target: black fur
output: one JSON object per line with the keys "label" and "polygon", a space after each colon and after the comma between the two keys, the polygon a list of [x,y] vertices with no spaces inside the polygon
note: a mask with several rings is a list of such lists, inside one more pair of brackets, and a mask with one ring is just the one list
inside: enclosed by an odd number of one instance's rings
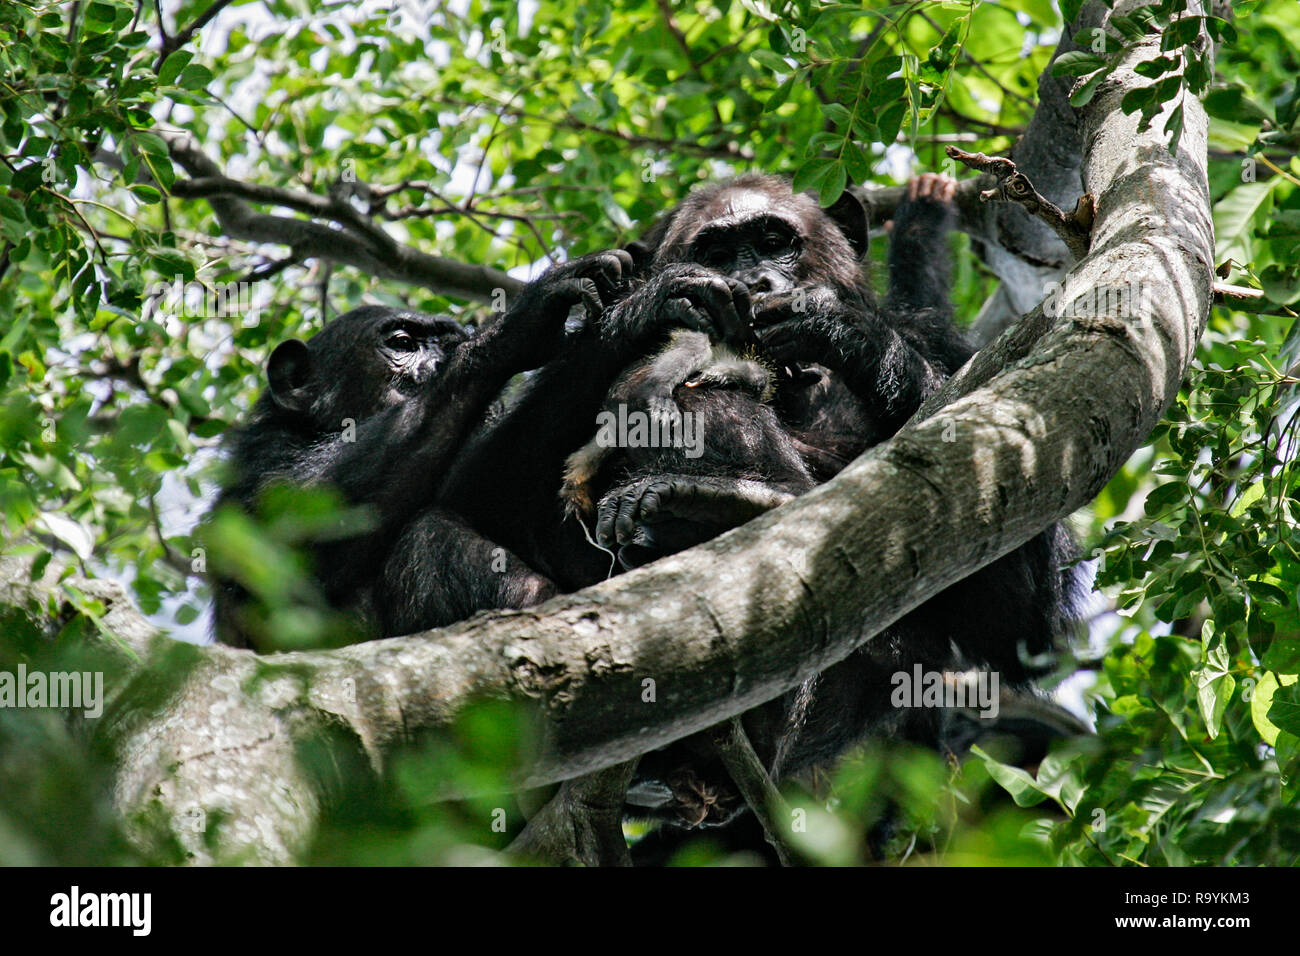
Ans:
{"label": "black fur", "polygon": [[[784,499],[762,493],[764,471],[793,447],[812,482],[826,481],[868,448],[892,436],[934,390],[974,353],[952,323],[947,283],[951,206],[925,197],[903,203],[896,215],[889,259],[890,291],[883,306],[876,304],[859,259],[866,246],[866,215],[850,198],[828,213],[777,177],[750,176],[698,190],[660,222],[635,250],[643,281],[606,314],[600,332],[566,350],[539,374],[519,404],[463,458],[449,484],[449,499],[482,532],[512,549],[567,590],[591,584],[608,574],[609,558],[591,546],[557,500],[565,459],[591,438],[593,422],[623,370],[655,353],[674,324],[703,331],[740,351],[758,346],[775,371],[775,395],[766,402],[740,389],[716,390],[707,398],[706,455],[692,463],[675,450],[630,451],[604,464],[596,483],[596,539],[632,565],[701,541]],[[948,716],[935,709],[897,710],[890,705],[891,676],[918,663],[929,672],[989,667],[1005,685],[1024,686],[1063,631],[1069,606],[1068,537],[1059,525],[935,597],[811,683],[745,716],[746,726],[759,754],[778,778],[828,763],[867,735],[888,735],[944,749]],[[725,820],[735,800],[720,799],[725,779],[705,740],[691,738],[642,759],[634,795],[642,808],[671,793],[659,812],[693,823]],[[806,489],[786,484],[778,490],[787,496]],[[520,460],[534,464],[523,471],[509,467]],[[690,397],[677,387],[678,406]]]}
{"label": "black fur", "polygon": [[[501,320],[472,338],[453,320],[378,306],[359,308],[334,320],[308,342],[290,341],[277,346],[268,363],[268,385],[247,423],[228,437],[230,476],[215,505],[256,513],[263,493],[273,483],[334,488],[346,504],[364,508],[371,518],[362,530],[313,545],[314,571],[324,601],[357,617],[356,639],[404,634],[453,622],[482,609],[530,606],[556,593],[552,582],[475,531],[437,501],[438,488],[467,437],[512,376],[549,360],[561,342],[568,311],[579,302],[597,316],[631,262],[624,253],[593,256],[554,270],[528,286]],[[217,574],[214,627],[218,641],[269,650],[263,609],[235,579]]]}

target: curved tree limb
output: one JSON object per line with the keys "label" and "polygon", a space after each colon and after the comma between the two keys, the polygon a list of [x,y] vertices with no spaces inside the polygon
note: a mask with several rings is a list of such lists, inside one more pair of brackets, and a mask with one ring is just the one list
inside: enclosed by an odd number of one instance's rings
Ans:
{"label": "curved tree limb", "polygon": [[[295,260],[318,258],[350,265],[369,275],[415,284],[450,297],[490,302],[499,288],[510,298],[524,286],[522,281],[494,268],[428,255],[393,240],[385,231],[344,201],[281,188],[244,183],[228,178],[188,135],[169,133],[164,135],[174,160],[193,177],[172,184],[173,195],[208,199],[225,234],[244,240],[290,246]],[[331,221],[327,223],[255,212],[248,202],[275,204]]]}
{"label": "curved tree limb", "polygon": [[[1085,315],[1035,313],[970,362],[894,439],[869,451],[828,484],[719,538],[608,582],[527,611],[482,615],[440,631],[328,651],[267,656],[221,647],[193,649],[193,666],[158,719],[118,706],[101,729],[120,755],[116,802],[141,842],[180,840],[199,861],[289,862],[309,838],[320,798],[295,757],[295,742],[334,727],[350,733],[379,769],[405,741],[447,727],[463,706],[482,697],[511,698],[534,707],[545,744],[519,778],[520,787],[539,785],[607,768],[728,719],[793,687],[851,652],[912,608],[1090,501],[1146,437],[1174,396],[1203,329],[1211,302],[1213,239],[1205,165],[1207,121],[1199,104],[1188,102],[1180,152],[1170,157],[1156,122],[1144,133],[1118,107],[1124,91],[1142,83],[1130,67],[1158,37],[1133,50],[1077,117],[1083,140],[1083,186],[1098,200],[1091,251],[1066,279],[1063,302],[1136,279],[1145,284],[1147,308],[1105,310]],[[202,836],[181,825],[196,808],[221,828]],[[139,682],[152,681],[148,660],[177,646],[160,638],[149,644]],[[652,703],[642,702],[647,680],[656,688]]]}

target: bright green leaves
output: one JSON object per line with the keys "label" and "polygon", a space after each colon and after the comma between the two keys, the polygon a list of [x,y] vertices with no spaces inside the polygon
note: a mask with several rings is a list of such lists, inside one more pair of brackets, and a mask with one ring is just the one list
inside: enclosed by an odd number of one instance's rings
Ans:
{"label": "bright green leaves", "polygon": [[[771,73],[777,86],[764,103],[765,114],[788,114],[800,91],[813,90],[821,120],[820,127],[802,139],[802,156],[795,168],[796,188],[814,190],[824,205],[833,202],[847,184],[869,182],[879,149],[895,142],[906,124],[907,137],[914,142],[920,130],[940,109],[956,80],[956,69],[969,41],[976,4],[952,4],[919,17],[920,3],[894,4],[881,11],[864,11],[848,7],[829,7],[810,19],[806,29],[779,22],[770,33],[772,48],[753,52],[752,62]],[[1023,42],[1023,29],[1004,11],[992,14],[980,36],[998,35],[998,43]],[[864,16],[877,26],[871,43],[860,46],[851,27]]]}
{"label": "bright green leaves", "polygon": [[1228,651],[1222,637],[1216,637],[1212,622],[1208,621],[1203,627],[1202,640],[1204,651],[1202,665],[1190,674],[1195,683],[1201,714],[1211,739],[1218,735],[1226,707],[1237,684],[1232,674]]}
{"label": "bright green leaves", "polygon": [[1261,182],[1242,183],[1216,203],[1213,210],[1216,246],[1216,263],[1232,260],[1241,265],[1254,261],[1256,240],[1273,207],[1274,191],[1280,180],[1271,179]]}
{"label": "bright green leaves", "polygon": [[[1151,84],[1127,91],[1120,105],[1126,114],[1140,113],[1139,131],[1144,131],[1169,102],[1178,101],[1163,125],[1171,154],[1177,151],[1185,120],[1183,97],[1185,90],[1198,97],[1204,95],[1212,79],[1212,58],[1203,36],[1235,43],[1237,34],[1232,25],[1219,18],[1189,14],[1186,0],[1163,0],[1158,4],[1148,4],[1121,15],[1113,13],[1106,20],[1107,32],[1094,28],[1090,35],[1080,32],[1075,40],[1088,49],[1063,53],[1052,66],[1054,75],[1085,77],[1070,95],[1071,104],[1079,108],[1089,103],[1103,80],[1109,76],[1134,45],[1148,42],[1153,34],[1159,34],[1161,55],[1146,58],[1133,65],[1137,75],[1153,80]],[[1062,6],[1066,21],[1073,20],[1074,3]]]}

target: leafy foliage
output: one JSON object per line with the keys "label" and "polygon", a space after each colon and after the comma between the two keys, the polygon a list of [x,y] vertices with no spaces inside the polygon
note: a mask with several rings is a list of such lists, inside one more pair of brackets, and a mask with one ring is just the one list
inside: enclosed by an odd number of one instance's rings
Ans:
{"label": "leafy foliage", "polygon": [[[625,243],[696,183],[748,167],[786,173],[830,203],[848,183],[906,178],[908,163],[944,168],[943,143],[1003,153],[1028,122],[1062,22],[1077,16],[1081,0],[910,2],[608,2],[338,4],[310,12],[288,0],[231,3],[191,35],[208,2],[167,2],[161,31],[152,6],[117,0],[74,3],[16,0],[0,7],[0,507],[4,554],[126,579],[143,611],[180,632],[197,633],[206,599],[198,572],[210,561],[230,564],[265,600],[279,630],[317,637],[335,625],[311,619],[303,569],[288,547],[305,532],[290,521],[262,532],[228,521],[204,551],[191,534],[213,476],[215,442],[255,397],[267,348],[365,300],[481,318],[477,304],[229,235],[206,201],[171,195],[184,174],[165,138],[182,129],[232,178],[312,196],[343,195],[398,240],[426,253],[528,275],[552,259]],[[1083,104],[1134,45],[1161,36],[1136,69],[1150,83],[1123,103],[1146,124],[1175,100],[1164,130],[1177,151],[1187,96],[1202,97],[1212,120],[1210,178],[1220,262],[1234,281],[1264,290],[1263,313],[1217,311],[1176,407],[1079,523],[1118,615],[1099,615],[1082,666],[1099,734],[1055,753],[1032,774],[1002,764],[991,753],[953,769],[927,754],[866,753],[845,764],[829,791],[789,796],[807,815],[801,850],[822,863],[860,862],[883,814],[895,817],[893,851],[954,863],[1294,863],[1297,774],[1300,763],[1300,565],[1295,467],[1297,333],[1289,307],[1300,301],[1299,9],[1288,0],[1237,3],[1234,21],[1186,16],[1186,0],[1163,0],[1117,19],[1054,66]],[[490,826],[500,808],[511,831],[522,816],[494,801],[430,807],[419,800],[421,775],[505,776],[517,717],[484,709],[461,734],[404,758],[403,771],[381,785],[350,774],[312,858],[321,862],[441,862],[479,858],[509,835]],[[50,715],[0,711],[0,859],[42,862],[135,862],[104,799],[109,764]],[[58,655],[71,667],[105,609],[67,587],[44,610],[0,608],[0,666]],[[959,314],[975,315],[993,280],[966,254],[956,274]],[[308,746],[303,760],[346,767],[346,745]],[[51,820],[85,820],[73,841]],[[296,219],[285,206],[255,204],[256,211]],[[690,850],[683,860],[712,861],[710,850]]]}

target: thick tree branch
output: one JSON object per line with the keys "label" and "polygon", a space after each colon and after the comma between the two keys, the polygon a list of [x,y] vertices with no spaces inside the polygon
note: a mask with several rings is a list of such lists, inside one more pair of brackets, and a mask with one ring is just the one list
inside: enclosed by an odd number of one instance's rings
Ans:
{"label": "thick tree branch", "polygon": [[[193,651],[194,665],[159,720],[119,707],[101,729],[121,757],[116,802],[142,842],[179,839],[201,861],[290,862],[311,834],[320,796],[295,758],[295,742],[329,728],[345,728],[380,769],[399,745],[447,727],[464,705],[484,697],[513,699],[534,708],[545,744],[519,776],[520,786],[534,786],[607,768],[728,719],[795,686],[848,654],[912,608],[1091,501],[1146,437],[1176,394],[1212,302],[1213,237],[1205,166],[1207,121],[1198,103],[1187,101],[1180,152],[1170,157],[1156,120],[1145,133],[1118,106],[1125,91],[1143,83],[1131,68],[1160,41],[1156,37],[1132,51],[1076,118],[1083,143],[1083,187],[1097,199],[1091,252],[1067,277],[1060,312],[1039,311],[978,356],[892,440],[867,452],[832,481],[714,541],[530,611],[485,614],[443,630],[336,650],[265,657],[220,646]],[[1070,302],[1137,281],[1145,289],[1141,304],[1072,312]],[[193,808],[223,822],[217,833],[194,834],[180,823]],[[160,640],[150,645],[140,683],[157,682],[146,663],[176,645]],[[650,704],[642,694],[648,679],[657,689]]]}
{"label": "thick tree branch", "polygon": [[[520,290],[524,283],[497,269],[428,255],[396,242],[346,203],[295,191],[242,183],[225,177],[215,162],[205,155],[187,135],[164,134],[174,159],[194,178],[174,184],[173,194],[207,198],[224,232],[233,238],[290,246],[295,260],[317,258],[349,265],[369,275],[418,285],[451,297],[490,302],[499,288],[510,298]],[[331,219],[334,224],[254,212],[246,200],[285,206],[311,215]]]}

